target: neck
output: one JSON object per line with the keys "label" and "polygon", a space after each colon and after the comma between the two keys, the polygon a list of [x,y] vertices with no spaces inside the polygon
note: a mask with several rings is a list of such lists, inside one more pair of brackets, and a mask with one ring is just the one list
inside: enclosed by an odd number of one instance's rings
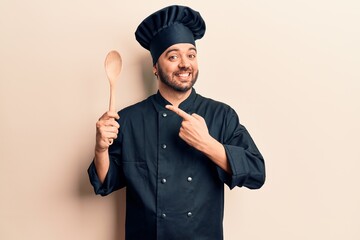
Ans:
{"label": "neck", "polygon": [[191,93],[192,89],[187,90],[189,91],[183,92],[179,92],[172,89],[166,86],[162,85],[163,86],[159,86],[159,91],[164,98],[168,101],[174,106],[178,107],[182,101],[183,103],[183,101],[188,98]]}

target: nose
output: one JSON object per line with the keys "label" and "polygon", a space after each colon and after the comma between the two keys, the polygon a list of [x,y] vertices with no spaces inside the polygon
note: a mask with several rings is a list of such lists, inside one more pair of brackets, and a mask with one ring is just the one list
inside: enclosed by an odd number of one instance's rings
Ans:
{"label": "nose", "polygon": [[184,56],[182,57],[181,58],[179,64],[179,68],[186,68],[190,67],[190,63],[189,59],[188,59]]}

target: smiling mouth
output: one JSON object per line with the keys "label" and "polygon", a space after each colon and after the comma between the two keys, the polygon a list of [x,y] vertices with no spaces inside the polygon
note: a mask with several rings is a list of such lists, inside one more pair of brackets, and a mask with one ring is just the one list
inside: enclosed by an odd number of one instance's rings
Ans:
{"label": "smiling mouth", "polygon": [[175,73],[175,76],[182,78],[187,78],[192,74],[190,72],[186,72],[184,73]]}

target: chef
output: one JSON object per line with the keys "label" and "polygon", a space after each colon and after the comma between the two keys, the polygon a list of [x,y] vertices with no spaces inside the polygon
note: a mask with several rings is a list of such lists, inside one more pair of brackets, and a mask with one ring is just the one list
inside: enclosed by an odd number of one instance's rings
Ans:
{"label": "chef", "polygon": [[96,138],[95,157],[88,170],[89,177],[96,193],[104,196],[126,186],[126,240],[223,240],[224,185],[231,189],[235,187],[260,188],[265,182],[265,168],[263,158],[246,128],[240,122],[236,111],[226,104],[203,96],[197,93],[193,87],[199,77],[198,56],[195,40],[202,38],[205,33],[205,23],[199,12],[185,6],[173,5],[162,9],[145,18],[136,29],[135,36],[141,46],[150,51],[153,63],[153,71],[158,83],[158,92],[144,100],[117,112],[105,112],[96,124],[97,130]]}

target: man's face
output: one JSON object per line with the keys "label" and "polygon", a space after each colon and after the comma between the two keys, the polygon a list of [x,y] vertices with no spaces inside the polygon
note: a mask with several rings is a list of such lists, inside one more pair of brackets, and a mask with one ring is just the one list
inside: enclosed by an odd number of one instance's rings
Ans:
{"label": "man's face", "polygon": [[197,54],[196,49],[192,44],[184,43],[179,43],[171,46],[166,50],[162,54],[154,67],[154,71],[158,74],[160,81],[168,87],[178,92],[185,92],[191,89],[197,80],[198,74]]}

